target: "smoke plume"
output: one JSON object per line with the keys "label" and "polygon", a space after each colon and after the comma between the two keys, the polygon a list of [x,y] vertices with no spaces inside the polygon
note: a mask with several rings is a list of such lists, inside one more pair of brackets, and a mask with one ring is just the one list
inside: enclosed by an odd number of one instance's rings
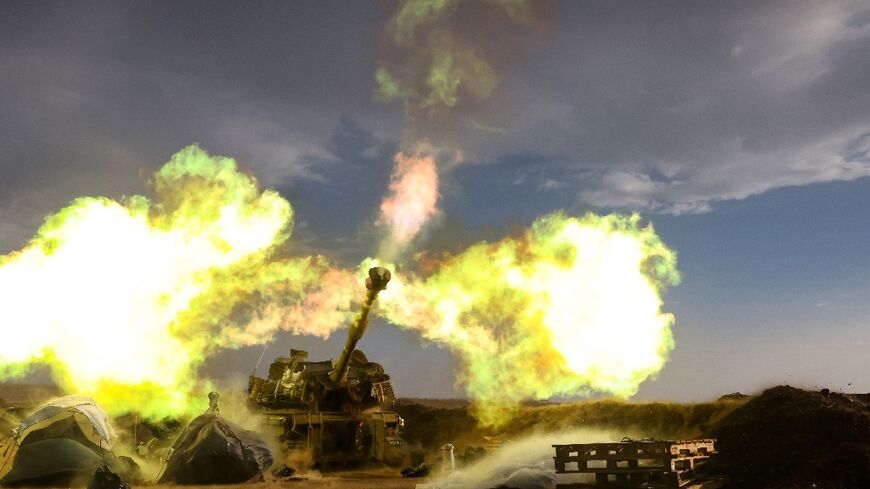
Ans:
{"label": "smoke plume", "polygon": [[522,0],[488,0],[480,2],[461,2],[457,0],[402,0],[397,3],[387,24],[382,55],[375,73],[379,97],[384,100],[402,100],[407,116],[413,119],[423,116],[430,117],[445,113],[464,101],[480,102],[490,97],[499,83],[498,71],[520,51],[529,34],[545,30],[549,2],[529,2]]}

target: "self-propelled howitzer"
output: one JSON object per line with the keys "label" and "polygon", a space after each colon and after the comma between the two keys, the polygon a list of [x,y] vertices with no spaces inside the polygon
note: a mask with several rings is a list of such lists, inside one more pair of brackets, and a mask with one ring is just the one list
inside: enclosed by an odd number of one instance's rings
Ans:
{"label": "self-propelled howitzer", "polygon": [[366,280],[366,298],[360,311],[348,331],[348,336],[344,348],[329,377],[331,382],[335,385],[341,385],[346,379],[351,359],[357,344],[364,334],[368,324],[368,316],[371,308],[379,292],[386,289],[388,283],[391,278],[391,273],[385,268],[379,267],[369,269],[369,276]]}
{"label": "self-propelled howitzer", "polygon": [[251,376],[249,383],[249,399],[264,413],[266,426],[290,449],[306,449],[311,451],[314,459],[321,467],[337,463],[376,461],[389,461],[401,457],[402,442],[399,436],[403,421],[392,408],[395,400],[390,379],[380,364],[369,362],[363,352],[355,348],[366,330],[370,310],[379,293],[385,289],[390,279],[390,272],[381,266],[369,269],[369,276],[366,281],[366,296],[361,308],[348,330],[346,343],[337,361],[309,361],[307,352],[291,349],[290,357],[278,357],[271,363],[267,379]]}

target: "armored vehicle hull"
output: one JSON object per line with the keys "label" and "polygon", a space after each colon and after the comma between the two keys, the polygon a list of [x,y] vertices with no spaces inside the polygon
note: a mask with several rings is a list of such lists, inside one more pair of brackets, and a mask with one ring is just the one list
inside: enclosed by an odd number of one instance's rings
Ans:
{"label": "armored vehicle hull", "polygon": [[370,270],[366,285],[367,293],[360,312],[349,329],[347,341],[341,354],[336,361],[308,361],[307,352],[292,349],[290,357],[278,357],[271,363],[267,379],[251,376],[249,383],[249,399],[263,414],[268,431],[289,450],[305,451],[320,468],[372,462],[401,463],[403,451],[403,443],[400,437],[403,421],[392,408],[395,399],[390,379],[380,364],[370,362],[356,346],[365,331],[369,311],[378,293],[385,288],[391,276],[387,270],[379,267]]}

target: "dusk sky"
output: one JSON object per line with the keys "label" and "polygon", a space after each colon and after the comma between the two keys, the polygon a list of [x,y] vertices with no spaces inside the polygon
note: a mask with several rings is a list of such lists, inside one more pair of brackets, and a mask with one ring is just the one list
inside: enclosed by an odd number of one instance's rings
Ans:
{"label": "dusk sky", "polygon": [[[870,79],[870,5],[861,1],[580,1],[543,4],[535,25],[500,25],[491,33],[482,29],[493,24],[486,8],[475,8],[454,27],[497,59],[498,79],[490,97],[462,97],[454,108],[432,118],[379,95],[375,74],[380,62],[392,56],[384,34],[393,2],[292,1],[288,2],[56,2],[0,1],[0,255],[23,248],[46,217],[77,197],[148,194],[147,177],[179,150],[195,142],[211,153],[235,157],[243,168],[293,203],[295,224],[289,253],[320,253],[350,267],[377,250],[372,229],[389,182],[393,155],[411,141],[426,138],[436,146],[462,152],[462,163],[441,169],[440,215],[415,247],[426,250],[456,252],[480,240],[496,240],[529,225],[536,217],[561,209],[570,215],[637,211],[677,253],[682,282],[666,292],[663,309],[675,315],[675,349],[660,376],[643,384],[635,399],[705,400],[736,391],[747,393],[780,383],[853,392],[870,392]],[[376,320],[359,346],[392,375],[398,395],[406,397],[462,397],[453,380],[456,363],[447,349],[423,343],[416,334]],[[282,334],[268,347],[267,360],[294,347],[309,349],[312,360],[336,356],[345,338],[341,330],[328,340]],[[222,353],[208,362],[203,372],[221,378],[248,376],[263,348],[254,347]]]}

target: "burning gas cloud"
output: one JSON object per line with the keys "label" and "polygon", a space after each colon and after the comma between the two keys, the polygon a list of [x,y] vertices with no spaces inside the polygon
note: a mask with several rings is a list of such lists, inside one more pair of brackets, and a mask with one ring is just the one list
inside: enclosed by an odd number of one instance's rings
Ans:
{"label": "burning gas cloud", "polygon": [[420,265],[435,271],[422,278],[402,270],[381,298],[381,313],[393,323],[419,331],[427,339],[447,345],[464,360],[460,381],[476,404],[478,420],[493,427],[505,422],[523,399],[545,399],[559,395],[576,396],[598,391],[624,397],[632,396],[643,381],[660,371],[674,345],[670,329],[674,316],[661,312],[661,291],[679,281],[675,254],[666,247],[650,226],[640,226],[639,216],[588,216],[574,219],[557,213],[540,218],[521,236],[473,246],[460,254]]}
{"label": "burning gas cloud", "polygon": [[[138,195],[119,202],[104,198],[81,198],[48,218],[26,248],[0,258],[0,296],[5,298],[2,310],[3,337],[0,343],[0,379],[22,375],[33,363],[50,363],[56,381],[68,391],[91,395],[113,414],[135,409],[150,417],[165,417],[203,408],[196,368],[206,356],[219,348],[261,342],[277,328],[299,330],[300,324],[287,319],[286,315],[305,310],[298,320],[328,310],[304,330],[325,335],[343,323],[342,311],[350,307],[351,298],[334,285],[355,280],[350,273],[331,270],[324,259],[268,260],[275,247],[289,237],[292,212],[290,204],[273,191],[260,192],[254,178],[239,172],[233,159],[210,156],[194,145],[178,153],[153,176],[154,200]],[[281,315],[256,308],[266,301],[274,306],[287,306]]]}

